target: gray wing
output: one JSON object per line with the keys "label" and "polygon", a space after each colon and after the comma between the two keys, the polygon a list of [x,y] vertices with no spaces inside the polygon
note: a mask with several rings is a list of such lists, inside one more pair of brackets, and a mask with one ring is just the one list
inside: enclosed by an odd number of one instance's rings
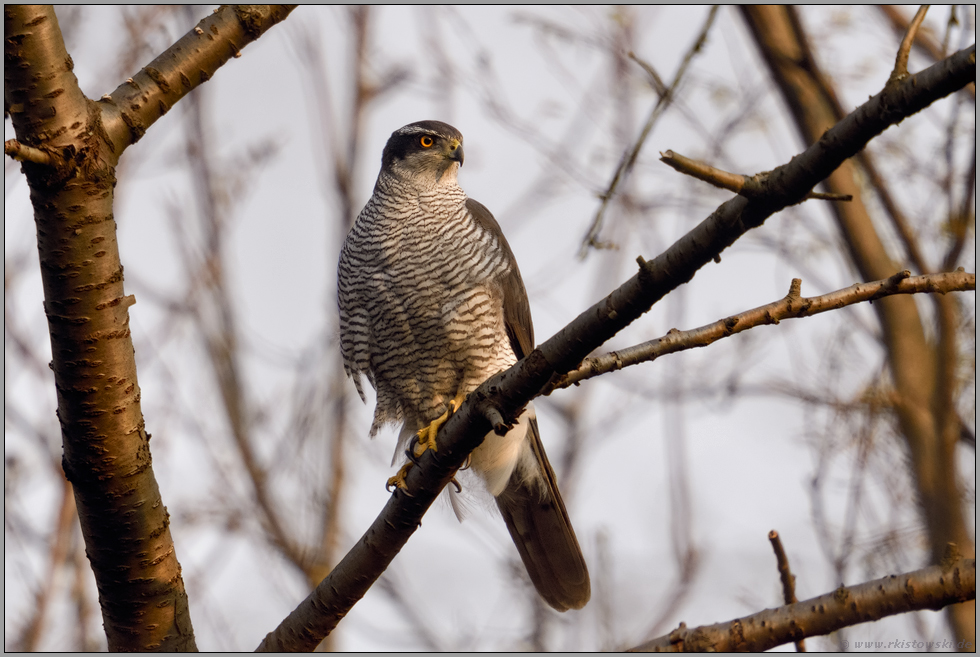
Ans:
{"label": "gray wing", "polygon": [[[519,467],[515,469],[506,487],[495,499],[532,582],[543,599],[556,610],[580,609],[589,601],[591,593],[588,569],[559,491],[555,475],[542,445],[536,421],[533,417],[529,423],[526,437],[538,467],[531,479]],[[487,208],[472,199],[467,199],[466,206],[478,224],[495,235],[510,264],[508,272],[499,282],[502,288],[505,326],[512,348],[518,359],[527,356],[534,348],[533,328],[527,294],[514,256],[497,222]]]}
{"label": "gray wing", "polygon": [[466,206],[474,219],[482,228],[495,235],[510,265],[507,274],[498,281],[502,288],[505,326],[512,348],[518,359],[522,359],[534,349],[533,325],[527,295],[515,257],[498,223],[487,208],[473,199],[467,199]]}

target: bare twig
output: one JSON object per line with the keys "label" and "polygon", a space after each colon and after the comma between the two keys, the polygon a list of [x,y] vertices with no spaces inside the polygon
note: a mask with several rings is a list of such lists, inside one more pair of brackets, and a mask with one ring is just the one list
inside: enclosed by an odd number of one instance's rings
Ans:
{"label": "bare twig", "polygon": [[740,193],[747,181],[748,176],[728,172],[711,166],[704,162],[686,157],[671,150],[661,152],[660,161],[679,172],[709,183],[718,188]]}
{"label": "bare twig", "polygon": [[928,10],[929,5],[922,5],[918,10],[910,23],[896,55],[896,60],[894,68],[889,78],[889,83],[903,79],[908,76],[908,69],[907,67],[910,51],[917,32],[923,21]]}
{"label": "bare twig", "polygon": [[[916,33],[913,45],[933,61],[940,61],[946,57],[945,50],[931,35],[929,28],[920,28]],[[908,17],[894,5],[878,5],[879,10],[898,35],[905,35],[909,22]],[[971,82],[965,87],[975,102],[976,88],[975,83]]]}
{"label": "bare twig", "polygon": [[[606,248],[610,246],[599,241],[598,236],[602,226],[603,215],[621,183],[632,171],[639,153],[656,122],[669,105],[693,58],[703,47],[718,10],[718,5],[713,5],[699,35],[683,59],[669,87],[664,90],[651,112],[638,138],[629,151],[625,153],[605,192],[600,194],[601,202],[589,231],[583,241],[579,254],[580,258],[584,258],[590,248]],[[652,68],[644,67],[650,72]]]}
{"label": "bare twig", "polygon": [[[752,188],[753,178],[742,174],[731,173],[711,166],[701,161],[692,159],[669,150],[661,153],[661,161],[679,172],[686,174],[713,185],[717,187],[738,193],[749,192]],[[839,194],[811,192],[806,195],[805,199],[811,199],[841,201],[852,201],[854,196],[847,194]]]}
{"label": "bare twig", "polygon": [[[786,554],[777,531],[772,529],[768,535],[774,551],[777,561],[777,565],[783,589],[784,604],[793,604],[798,602],[795,591],[795,577],[792,573],[789,565],[788,558]],[[795,641],[797,652],[806,652],[804,641],[801,639]]]}
{"label": "bare twig", "polygon": [[668,89],[657,72],[651,64],[642,59],[637,56],[633,52],[629,52],[627,56],[644,69],[650,78],[652,86],[658,95],[662,97],[667,93]]}
{"label": "bare twig", "polygon": [[780,536],[776,530],[770,530],[768,537],[772,545],[777,561],[777,566],[783,588],[784,604],[792,604],[798,601],[795,592],[795,578],[790,569],[787,556],[783,547]]}
{"label": "bare twig", "polygon": [[684,625],[667,635],[636,647],[634,651],[702,652],[707,651],[763,651],[794,640],[827,634],[845,627],[911,611],[930,609],[936,610],[957,602],[975,599],[975,559],[961,559],[896,576],[891,576],[849,587],[841,586],[833,592],[811,599],[718,624],[688,629]]}
{"label": "bare twig", "polygon": [[597,357],[584,360],[580,366],[555,382],[544,394],[573,385],[602,374],[652,360],[667,354],[705,346],[719,340],[760,325],[775,324],[784,319],[807,317],[850,305],[897,294],[911,294],[929,292],[943,294],[954,291],[975,290],[975,275],[960,271],[911,277],[907,269],[888,279],[854,285],[819,297],[807,298],[800,297],[800,279],[795,279],[788,295],[778,301],[723,319],[702,327],[686,331],[671,330],[663,337]]}
{"label": "bare twig", "polygon": [[16,160],[24,162],[29,162],[40,165],[56,167],[64,163],[61,158],[54,156],[50,151],[44,150],[27,145],[21,143],[15,139],[5,140],[4,149],[5,154]]}

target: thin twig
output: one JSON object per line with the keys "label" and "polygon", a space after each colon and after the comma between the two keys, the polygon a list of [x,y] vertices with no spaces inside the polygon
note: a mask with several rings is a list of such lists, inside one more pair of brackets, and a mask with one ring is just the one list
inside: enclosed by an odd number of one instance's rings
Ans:
{"label": "thin twig", "polygon": [[[768,535],[774,551],[777,561],[777,565],[783,589],[784,604],[793,604],[798,602],[795,591],[795,577],[792,573],[789,565],[788,558],[786,554],[777,531],[772,529]],[[798,652],[806,652],[805,644],[802,638],[794,642]]]}
{"label": "thin twig", "polygon": [[579,367],[557,380],[544,394],[576,384],[584,380],[633,365],[654,360],[663,355],[705,346],[724,338],[761,325],[775,324],[784,319],[807,317],[843,307],[892,295],[931,292],[943,294],[954,291],[975,290],[975,275],[960,271],[911,277],[907,270],[883,280],[859,284],[817,297],[805,298],[800,296],[800,279],[795,279],[788,295],[784,298],[761,307],[743,312],[702,327],[686,331],[673,329],[663,337],[597,357],[585,359]]}
{"label": "thin twig", "polygon": [[[656,122],[669,105],[694,56],[703,47],[718,10],[718,5],[713,5],[698,37],[683,59],[669,87],[661,94],[635,144],[623,157],[605,192],[600,195],[602,201],[591,226],[580,248],[579,257],[584,258],[590,248],[610,248],[609,244],[603,243],[598,240],[604,214],[609,203],[614,196],[621,182],[631,173],[639,153]],[[644,67],[649,73],[653,67]]]}
{"label": "thin twig", "polygon": [[644,69],[650,78],[652,86],[660,98],[668,92],[667,86],[663,83],[662,79],[651,64],[642,59],[637,56],[633,52],[629,52],[627,56]]}
{"label": "thin twig", "polygon": [[660,161],[679,172],[693,177],[708,183],[716,187],[739,193],[741,192],[747,180],[747,176],[729,172],[713,167],[702,161],[687,157],[670,150],[661,153]]}
{"label": "thin twig", "polygon": [[[913,45],[935,62],[945,58],[944,47],[937,42],[929,33],[928,27],[917,31]],[[892,5],[878,5],[879,10],[897,34],[904,34],[907,28],[908,18],[898,9]],[[965,87],[975,102],[976,90],[975,83],[971,82]]]}
{"label": "thin twig", "polygon": [[[686,174],[713,185],[717,187],[739,193],[748,192],[746,187],[751,185],[752,177],[741,174],[732,173],[711,166],[703,162],[675,153],[672,149],[661,153],[660,161],[680,172]],[[805,196],[804,200],[811,199],[839,201],[853,201],[853,195],[842,194],[811,192]]]}
{"label": "thin twig", "polygon": [[5,140],[4,149],[5,154],[16,160],[23,162],[29,162],[44,166],[59,166],[62,162],[61,158],[54,156],[51,152],[27,145],[21,143],[15,139]]}
{"label": "thin twig", "polygon": [[897,52],[895,66],[889,78],[889,83],[903,79],[908,76],[908,70],[907,66],[911,48],[917,33],[923,21],[928,10],[929,5],[921,5],[912,20],[908,28]]}

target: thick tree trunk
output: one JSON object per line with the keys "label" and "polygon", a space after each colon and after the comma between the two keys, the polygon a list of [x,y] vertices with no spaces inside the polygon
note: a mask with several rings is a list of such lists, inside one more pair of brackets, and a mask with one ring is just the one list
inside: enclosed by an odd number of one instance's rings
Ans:
{"label": "thick tree trunk", "polygon": [[219,8],[164,53],[97,103],[82,95],[53,10],[50,6],[9,6],[5,6],[5,103],[18,138],[5,143],[5,153],[23,162],[34,208],[43,285],[64,450],[63,468],[73,489],[87,554],[95,574],[109,650],[196,650],[186,594],[169,527],[169,517],[152,470],[149,439],[142,416],[128,309],[136,300],[125,294],[113,210],[116,165],[123,151],[181,99],[292,11],[290,6],[239,6]]}
{"label": "thick tree trunk", "polygon": [[169,517],[155,480],[141,408],[128,310],[135,298],[125,295],[113,213],[116,158],[102,128],[99,108],[81,93],[52,7],[5,7],[5,98],[21,147],[33,149],[35,162],[24,162],[35,214],[40,262],[64,450],[63,467],[73,489],[86,550],[96,578],[110,650],[192,650],[196,648],[183,582],[169,528]]}

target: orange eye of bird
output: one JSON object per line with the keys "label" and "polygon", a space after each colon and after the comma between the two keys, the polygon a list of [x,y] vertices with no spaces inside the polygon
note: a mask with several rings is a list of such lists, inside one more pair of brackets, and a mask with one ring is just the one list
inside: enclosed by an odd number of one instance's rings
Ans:
{"label": "orange eye of bird", "polygon": [[425,148],[429,148],[433,145],[434,141],[431,137],[426,135],[421,137],[420,142],[421,146]]}

